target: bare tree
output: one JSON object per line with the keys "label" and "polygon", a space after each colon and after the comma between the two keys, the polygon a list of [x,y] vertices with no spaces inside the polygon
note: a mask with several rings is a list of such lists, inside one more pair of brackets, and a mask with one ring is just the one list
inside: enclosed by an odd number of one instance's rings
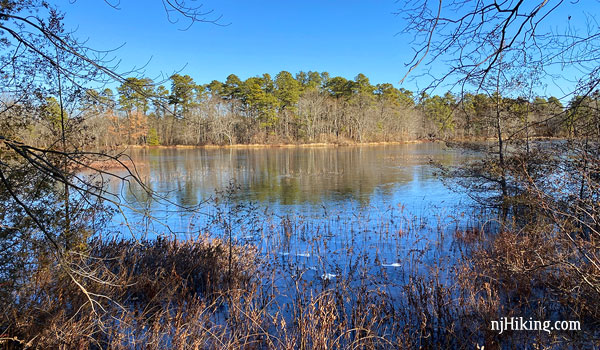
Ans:
{"label": "bare tree", "polygon": [[[101,294],[95,293],[87,287],[91,282],[110,284],[112,279],[105,271],[98,271],[85,264],[76,264],[77,258],[88,253],[82,248],[86,242],[108,219],[113,211],[121,212],[126,203],[120,200],[118,194],[107,192],[106,184],[110,179],[138,184],[150,196],[162,198],[140,181],[134,165],[124,155],[90,151],[88,147],[92,140],[85,130],[89,107],[90,89],[99,89],[110,83],[123,83],[132,72],[117,72],[112,57],[116,52],[94,50],[76,39],[75,33],[66,31],[62,25],[64,15],[54,6],[43,0],[10,0],[0,3],[0,154],[0,198],[3,208],[0,217],[0,297],[3,310],[8,310],[7,306],[25,303],[22,293],[30,293],[26,291],[33,269],[58,267],[57,273],[68,277],[66,281],[76,286],[86,301],[79,310],[72,310],[75,316],[85,309],[98,316],[102,312],[104,304],[111,301]],[[188,19],[190,25],[195,22],[217,23],[217,19],[209,19],[210,11],[201,11],[201,7],[189,7],[185,1],[161,0],[170,21],[182,18]],[[123,167],[124,172],[111,172],[101,167],[98,162],[109,160]],[[44,124],[47,130],[41,130],[38,136],[47,138],[42,142],[23,135]],[[8,314],[3,314],[0,324],[2,335],[12,322]],[[9,339],[30,347],[33,339]],[[106,2],[109,6],[118,7],[118,3]]]}
{"label": "bare tree", "polygon": [[[542,306],[538,310],[555,310],[560,316],[573,315],[590,323],[582,342],[596,338],[600,327],[597,321],[600,290],[600,244],[598,192],[599,185],[600,135],[594,118],[598,115],[594,103],[600,81],[600,27],[594,19],[590,2],[570,2],[559,0],[528,1],[518,0],[494,1],[425,1],[405,1],[402,12],[408,23],[404,31],[415,36],[415,55],[407,66],[408,74],[413,74],[435,62],[447,64],[447,71],[431,78],[430,89],[447,84],[463,94],[471,88],[476,94],[483,92],[494,99],[493,117],[496,134],[494,149],[485,151],[485,159],[456,169],[464,185],[471,191],[500,191],[503,216],[498,234],[508,233],[513,243],[507,244],[502,238],[490,236],[475,258],[494,262],[494,267],[476,272],[477,277],[507,295],[517,296],[519,288],[536,288],[535,302]],[[554,83],[562,85],[563,99],[571,100],[570,108],[564,109],[555,100],[542,118],[532,123],[528,120],[535,89]],[[529,128],[535,125],[566,125],[570,136],[557,142],[532,142]],[[524,258],[527,263],[520,267],[514,257],[524,254],[534,254]],[[524,312],[534,312],[535,307],[528,306]]]}

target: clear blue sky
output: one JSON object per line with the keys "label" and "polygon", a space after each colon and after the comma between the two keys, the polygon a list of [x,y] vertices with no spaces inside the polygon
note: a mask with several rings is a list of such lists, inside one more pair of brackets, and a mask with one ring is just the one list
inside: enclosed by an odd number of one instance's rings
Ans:
{"label": "clear blue sky", "polygon": [[[232,72],[243,79],[268,73],[273,76],[283,69],[294,74],[301,70],[325,71],[351,79],[361,72],[369,77],[372,84],[387,82],[414,91],[427,85],[426,81],[409,81],[400,86],[399,82],[407,71],[405,63],[411,60],[410,37],[400,35],[399,31],[403,28],[403,19],[393,14],[401,4],[394,0],[315,0],[287,1],[197,0],[205,9],[215,11],[207,18],[214,19],[221,15],[220,26],[204,23],[196,23],[185,31],[190,23],[181,17],[178,23],[170,24],[160,0],[121,0],[117,11],[101,0],[79,0],[72,4],[67,0],[57,0],[60,9],[65,12],[66,29],[77,30],[77,37],[84,39],[89,38],[88,45],[100,49],[111,49],[123,46],[113,54],[121,60],[120,72],[144,66],[146,76],[155,79],[161,75],[167,77],[178,70],[193,77],[197,83],[208,83],[214,79],[222,81]],[[551,26],[564,24],[570,12],[556,12],[548,22]],[[561,95],[557,85],[550,82],[544,94]],[[575,7],[566,5],[568,11],[580,11],[586,1],[582,1]],[[439,64],[432,68],[439,73],[445,68]],[[114,3],[119,0],[105,0]],[[594,11],[593,6],[587,10]]]}
{"label": "clear blue sky", "polygon": [[125,70],[148,63],[146,70],[147,75],[154,78],[162,72],[167,75],[182,69],[199,83],[207,83],[214,79],[224,81],[228,74],[235,73],[243,79],[265,73],[273,75],[284,69],[294,74],[300,70],[327,71],[333,76],[338,74],[352,80],[359,72],[367,75],[373,84],[385,82],[397,84],[406,71],[403,63],[407,61],[410,51],[405,39],[396,35],[401,30],[401,18],[392,14],[398,7],[394,0],[358,1],[349,0],[343,1],[305,0],[301,1],[253,1],[213,0],[201,2],[204,8],[214,10],[214,17],[223,16],[219,22],[228,25],[223,27],[198,22],[183,32],[189,23],[181,18],[180,23],[170,24],[159,0],[122,0],[118,12],[99,0],[80,0],[72,4],[65,0],[60,0],[60,6],[66,13],[66,29],[76,29],[78,38],[89,38],[89,47],[108,49],[126,44],[115,53],[122,61],[120,68]]}

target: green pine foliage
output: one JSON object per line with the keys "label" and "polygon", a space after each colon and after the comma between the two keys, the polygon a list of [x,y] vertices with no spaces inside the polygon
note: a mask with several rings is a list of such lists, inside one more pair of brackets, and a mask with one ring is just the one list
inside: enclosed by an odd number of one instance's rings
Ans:
{"label": "green pine foliage", "polygon": [[[581,124],[595,122],[590,112],[598,101],[597,96],[575,97],[567,107],[569,111],[566,118],[549,118],[563,112],[565,108],[556,97],[535,97],[531,99],[503,96],[498,100],[495,95],[465,93],[459,96],[451,93],[415,96],[413,92],[389,83],[372,84],[366,75],[358,74],[352,80],[339,76],[330,76],[328,72],[302,71],[295,74],[283,70],[273,77],[267,73],[244,80],[232,73],[223,82],[214,80],[206,84],[197,83],[190,75],[177,74],[171,75],[169,84],[156,86],[149,78],[128,78],[117,90],[118,95],[114,96],[111,91],[88,91],[88,106],[85,111],[98,117],[90,128],[98,145],[106,145],[140,143],[150,145],[187,145],[253,143],[351,143],[429,139],[458,140],[482,140],[493,138],[498,114],[502,120],[502,125],[518,132],[519,128],[526,128],[528,137],[557,137],[577,134]],[[53,122],[52,101],[48,100],[44,119]]]}
{"label": "green pine foliage", "polygon": [[156,146],[160,145],[160,142],[156,128],[151,127],[148,132],[147,142],[149,146]]}

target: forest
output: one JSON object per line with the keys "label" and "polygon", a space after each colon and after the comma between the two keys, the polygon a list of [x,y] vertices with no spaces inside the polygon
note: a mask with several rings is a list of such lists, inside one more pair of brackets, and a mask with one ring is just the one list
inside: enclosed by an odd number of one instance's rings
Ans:
{"label": "forest", "polygon": [[[171,146],[180,145],[286,144],[318,143],[347,144],[370,142],[395,142],[419,140],[485,140],[495,136],[496,110],[497,101],[501,111],[504,129],[512,131],[512,139],[577,136],[579,127],[595,120],[590,120],[595,114],[587,111],[597,108],[598,96],[575,96],[564,106],[558,98],[533,96],[510,97],[502,96],[497,100],[496,92],[455,94],[448,92],[441,96],[424,93],[417,96],[412,92],[388,83],[371,85],[366,75],[359,74],[352,80],[337,76],[331,78],[327,72],[300,72],[295,75],[283,70],[273,78],[268,74],[243,80],[231,73],[224,82],[214,80],[208,84],[198,84],[188,75],[174,74],[165,85],[159,85],[148,78],[127,78],[114,92],[108,88],[101,91],[87,90],[82,97],[83,101],[72,113],[85,119],[88,135],[94,140],[89,146],[99,150],[125,145]],[[59,126],[60,108],[56,98],[50,97],[38,105],[39,119],[21,138],[28,144],[50,139],[42,136],[56,131]]]}

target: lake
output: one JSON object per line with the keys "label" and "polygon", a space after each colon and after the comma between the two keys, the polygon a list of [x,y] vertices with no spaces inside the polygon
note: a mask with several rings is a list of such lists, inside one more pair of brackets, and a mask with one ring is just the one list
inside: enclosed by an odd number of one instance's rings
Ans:
{"label": "lake", "polygon": [[[446,186],[436,175],[436,163],[448,166],[464,163],[475,156],[459,149],[447,148],[441,143],[417,143],[411,144],[364,146],[256,148],[134,149],[129,153],[135,162],[141,180],[162,198],[151,198],[138,186],[115,181],[110,184],[109,190],[119,195],[126,207],[122,208],[126,218],[117,214],[113,221],[115,229],[122,233],[151,238],[162,235],[172,235],[183,238],[205,233],[215,236],[230,236],[240,243],[251,243],[266,253],[272,253],[288,266],[299,265],[321,276],[343,273],[351,262],[363,256],[374,266],[387,268],[400,267],[410,254],[420,253],[422,257],[436,258],[451,251],[451,239],[439,239],[465,224],[466,213],[471,203],[467,195]],[[180,207],[194,208],[189,212]]]}

